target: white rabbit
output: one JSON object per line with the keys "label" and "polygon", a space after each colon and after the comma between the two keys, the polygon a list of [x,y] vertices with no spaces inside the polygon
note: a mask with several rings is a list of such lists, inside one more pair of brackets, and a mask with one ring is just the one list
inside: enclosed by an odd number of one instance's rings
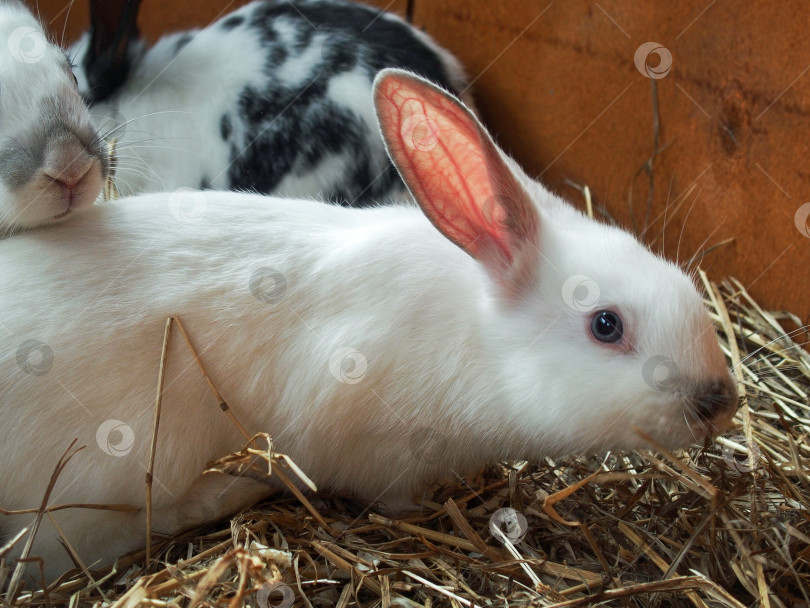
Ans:
{"label": "white rabbit", "polygon": [[[134,515],[75,508],[51,514],[86,563],[105,562],[144,543],[144,476],[149,456],[158,365],[166,317],[178,313],[220,391],[249,432],[270,432],[277,450],[289,454],[320,488],[352,493],[365,500],[397,505],[451,471],[465,472],[492,461],[646,446],[634,425],[667,447],[684,445],[724,429],[734,411],[735,389],[698,291],[678,267],[653,255],[624,231],[592,221],[527,177],[497,148],[475,117],[460,103],[426,81],[405,72],[386,69],[375,81],[375,105],[390,155],[421,208],[403,205],[354,210],[317,202],[221,192],[154,194],[96,207],[66,223],[0,241],[0,268],[5,269],[0,301],[0,327],[6,352],[0,360],[0,506],[8,510],[38,507],[56,461],[74,437],[87,446],[63,469],[49,503],[127,504],[142,510]],[[217,474],[199,475],[209,461],[241,446],[244,441],[216,404],[177,331],[169,351],[155,468],[153,530],[169,534],[247,504],[266,489],[260,482]],[[70,564],[46,518],[33,546],[52,576]],[[6,536],[31,523],[32,515],[0,518]]]}
{"label": "white rabbit", "polygon": [[24,5],[16,0],[0,0],[0,238],[11,229],[30,227],[63,219],[74,212],[92,205],[98,197],[109,170],[107,145],[98,138],[72,72],[70,63],[64,51],[48,43],[40,25]]}
{"label": "white rabbit", "polygon": [[[287,196],[317,197],[351,206],[373,205],[401,197],[405,190],[386,154],[378,132],[371,101],[371,86],[375,74],[385,67],[400,67],[419,74],[451,91],[460,92],[467,86],[459,62],[430,38],[395,15],[344,0],[263,0],[244,5],[205,28],[167,35],[148,50],[138,36],[136,21],[139,0],[91,0],[92,27],[70,50],[79,89],[90,104],[91,116],[101,135],[116,138],[116,184],[122,195],[187,188],[244,190]],[[67,61],[61,49],[46,43],[40,28],[20,5],[0,2],[0,19],[9,27],[24,25],[37,28],[37,41],[46,51],[35,66],[12,60],[1,46],[4,63],[13,63],[7,89],[15,95],[2,103],[3,116],[12,109],[25,119],[5,125],[2,132],[24,143],[41,131],[35,128],[47,111],[26,101],[26,95],[48,97],[68,83],[70,103],[59,106],[86,129],[87,137],[99,145],[86,120],[87,111],[77,96]],[[0,197],[0,233],[61,219],[44,200],[17,190]],[[9,165],[0,155],[0,170]],[[26,168],[36,162],[26,158]],[[82,204],[91,197],[90,187]]]}

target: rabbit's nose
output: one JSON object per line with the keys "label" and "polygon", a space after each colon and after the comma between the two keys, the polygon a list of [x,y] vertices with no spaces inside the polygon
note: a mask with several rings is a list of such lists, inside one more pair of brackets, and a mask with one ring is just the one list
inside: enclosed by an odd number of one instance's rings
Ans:
{"label": "rabbit's nose", "polygon": [[702,421],[714,424],[721,420],[731,417],[738,405],[738,397],[736,384],[730,373],[723,377],[710,380],[695,397],[693,404],[696,412]]}
{"label": "rabbit's nose", "polygon": [[93,159],[84,149],[68,146],[67,149],[58,150],[47,156],[43,173],[70,191],[80,184],[90,171],[93,164]]}

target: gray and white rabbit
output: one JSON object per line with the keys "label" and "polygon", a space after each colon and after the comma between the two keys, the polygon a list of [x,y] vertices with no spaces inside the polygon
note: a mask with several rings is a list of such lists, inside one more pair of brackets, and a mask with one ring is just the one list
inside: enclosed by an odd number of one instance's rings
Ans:
{"label": "gray and white rabbit", "polygon": [[[91,1],[92,27],[69,51],[78,87],[87,102],[95,133],[79,96],[64,52],[46,41],[40,27],[17,0],[1,0],[3,90],[0,144],[12,153],[0,156],[0,233],[55,222],[89,205],[107,173],[107,151],[99,137],[116,138],[115,182],[122,195],[185,188],[242,190],[297,197],[319,197],[353,207],[384,203],[406,192],[386,154],[376,126],[371,100],[372,79],[382,68],[397,67],[417,73],[452,92],[463,92],[466,81],[458,61],[421,32],[395,15],[345,0],[266,0],[248,3],[205,28],[168,35],[149,48],[139,39],[135,21],[140,0]],[[22,27],[30,30],[28,43],[45,50],[30,63],[7,51],[17,42],[9,36]],[[77,173],[89,164],[76,155],[96,159],[78,195],[67,197],[64,184],[52,181],[69,164],[68,191]],[[42,147],[63,150],[56,170],[43,163]],[[41,125],[49,119],[53,102],[59,110],[59,133]],[[62,143],[61,132],[86,144],[83,151]],[[39,174],[46,176],[34,183],[28,177]]]}
{"label": "gray and white rabbit", "polygon": [[[651,254],[630,234],[586,217],[524,174],[495,144],[467,107],[423,78],[387,69],[376,76],[374,101],[387,150],[419,206],[404,203],[356,210],[314,201],[215,191],[150,194],[97,206],[69,222],[0,240],[4,284],[0,294],[0,409],[0,507],[17,510],[40,506],[53,467],[73,439],[86,446],[61,471],[49,504],[129,504],[136,512],[66,509],[50,513],[85,563],[107,562],[144,543],[144,472],[148,469],[159,361],[167,316],[178,314],[215,383],[248,432],[270,432],[277,450],[290,455],[321,489],[346,492],[396,508],[451,471],[464,473],[493,461],[646,447],[644,433],[670,448],[704,440],[727,426],[735,410],[736,390],[700,296],[691,280],[676,266]],[[169,534],[246,506],[267,489],[260,481],[204,471],[211,460],[241,447],[245,441],[219,408],[177,331],[168,352],[153,483],[153,531]],[[51,578],[72,565],[46,517],[32,546]],[[0,516],[0,529],[6,539],[33,522],[34,515]],[[191,201],[197,213],[187,215],[177,211]]]}
{"label": "gray and white rabbit", "polygon": [[109,171],[109,157],[106,144],[100,139],[78,88],[69,59],[63,50],[47,41],[40,24],[19,0],[0,0],[0,237],[14,229],[63,220],[76,210],[91,206],[99,195]]}

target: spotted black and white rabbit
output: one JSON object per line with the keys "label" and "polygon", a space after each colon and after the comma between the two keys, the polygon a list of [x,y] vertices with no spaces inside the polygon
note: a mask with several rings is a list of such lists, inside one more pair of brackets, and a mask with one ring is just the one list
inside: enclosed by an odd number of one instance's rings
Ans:
{"label": "spotted black and white rabbit", "polygon": [[[371,103],[371,88],[374,75],[387,66],[407,69],[457,94],[465,91],[465,79],[459,62],[425,35],[395,15],[344,0],[266,0],[249,3],[201,30],[191,30],[166,36],[148,50],[139,37],[135,21],[140,0],[92,0],[92,27],[69,51],[79,89],[90,107],[91,118],[100,135],[117,138],[116,183],[122,195],[189,188],[246,190],[287,196],[319,197],[351,206],[365,206],[397,199],[406,191],[384,151]],[[0,154],[3,187],[0,191],[0,233],[58,221],[91,204],[107,171],[106,151],[93,132],[63,51],[45,41],[41,27],[17,0],[0,0],[0,19],[3,35],[2,144],[14,154]],[[65,117],[62,130],[94,145],[81,153],[97,159],[83,196],[56,199],[62,186],[45,182],[40,189],[54,190],[48,197],[33,191],[26,180],[38,171],[50,176],[40,160],[51,133],[44,130],[32,155],[30,140],[54,99]],[[33,62],[20,61],[6,52],[10,34],[24,26],[31,41],[46,51]],[[21,120],[4,120],[11,113],[20,113]]]}

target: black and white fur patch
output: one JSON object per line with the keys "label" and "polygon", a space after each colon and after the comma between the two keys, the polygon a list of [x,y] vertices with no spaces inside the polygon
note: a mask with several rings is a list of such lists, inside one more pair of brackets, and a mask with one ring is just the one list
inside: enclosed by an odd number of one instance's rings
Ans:
{"label": "black and white fur patch", "polygon": [[[122,194],[187,187],[245,190],[285,196],[318,197],[349,206],[367,206],[403,197],[404,187],[385,153],[373,109],[371,87],[375,75],[387,66],[410,70],[457,94],[467,85],[459,63],[424,34],[392,14],[344,0],[267,0],[250,3],[205,28],[166,36],[146,52],[131,53],[132,62],[127,80],[114,94],[91,108],[98,121],[117,130],[119,154],[117,176]],[[74,50],[81,66],[82,42]],[[87,82],[78,74],[80,85]]]}

